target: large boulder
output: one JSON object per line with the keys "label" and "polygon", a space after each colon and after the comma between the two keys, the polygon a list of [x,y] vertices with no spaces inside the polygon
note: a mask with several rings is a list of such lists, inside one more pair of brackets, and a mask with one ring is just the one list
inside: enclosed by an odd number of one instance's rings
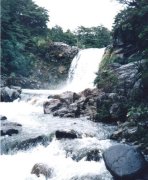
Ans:
{"label": "large boulder", "polygon": [[104,161],[107,168],[114,177],[118,179],[126,180],[130,179],[132,180],[138,177],[141,177],[144,170],[146,166],[146,163],[144,158],[142,155],[138,150],[131,146],[123,144],[118,144],[116,145],[111,147],[106,150],[103,154]]}
{"label": "large boulder", "polygon": [[16,99],[20,98],[21,90],[21,88],[19,87],[14,87],[16,86],[10,87],[10,88],[6,86],[7,87],[4,87],[0,88],[1,94],[1,101],[4,102],[11,102],[15,100]]}

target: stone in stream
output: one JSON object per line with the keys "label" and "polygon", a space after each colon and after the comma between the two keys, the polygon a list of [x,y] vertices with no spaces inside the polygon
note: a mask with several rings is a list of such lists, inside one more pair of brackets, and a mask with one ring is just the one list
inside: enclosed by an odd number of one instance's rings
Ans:
{"label": "stone in stream", "polygon": [[110,175],[106,175],[106,173],[105,173],[98,175],[94,174],[90,174],[82,176],[75,176],[70,179],[71,180],[105,180],[105,178],[103,178],[104,176],[108,176],[106,179],[109,180],[113,180],[111,176]]}
{"label": "stone in stream", "polygon": [[96,161],[96,162],[100,161],[101,157],[101,155],[100,150],[96,149],[88,149],[82,148],[84,149],[81,149],[75,152],[67,152],[67,156],[71,157],[72,159],[78,162],[79,161],[83,159],[86,161]]}
{"label": "stone in stream", "polygon": [[46,179],[51,178],[53,171],[49,166],[48,168],[48,165],[41,163],[36,163],[33,167],[31,171],[31,174],[34,174],[38,177],[40,177],[40,174],[44,175]]}
{"label": "stone in stream", "polygon": [[19,87],[12,86],[12,88],[10,88],[6,86],[7,87],[4,87],[0,88],[1,94],[1,101],[4,102],[11,102],[18,98],[20,98],[21,90],[21,88]]}
{"label": "stone in stream", "polygon": [[49,114],[59,109],[62,105],[61,101],[58,99],[52,99],[48,101],[47,101],[43,104],[44,114]]}
{"label": "stone in stream", "polygon": [[78,138],[78,136],[75,131],[61,131],[57,130],[55,133],[56,138],[60,140],[61,139],[65,138],[69,139],[73,139]]}
{"label": "stone in stream", "polygon": [[104,161],[107,168],[114,177],[118,179],[127,180],[129,179],[134,180],[139,177],[141,178],[143,173],[146,166],[146,162],[144,158],[140,152],[135,148],[131,146],[124,144],[118,144],[116,145],[111,147],[106,150],[103,154]]}
{"label": "stone in stream", "polygon": [[2,115],[0,115],[0,120],[2,121],[7,119],[7,117]]}
{"label": "stone in stream", "polygon": [[9,135],[7,136],[12,136],[14,134],[18,134],[22,129],[22,125],[17,123],[6,121],[8,120],[3,120],[5,121],[1,121],[0,131],[1,135],[2,136]]}

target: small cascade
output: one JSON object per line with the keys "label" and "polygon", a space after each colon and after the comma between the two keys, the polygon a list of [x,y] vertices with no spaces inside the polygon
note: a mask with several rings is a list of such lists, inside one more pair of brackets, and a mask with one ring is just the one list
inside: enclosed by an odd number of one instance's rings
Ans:
{"label": "small cascade", "polygon": [[85,49],[80,51],[75,57],[72,62],[69,72],[68,77],[66,89],[74,91],[81,91],[87,88],[93,88],[94,86],[94,84],[93,83],[96,76],[96,72],[97,72],[104,52],[104,48],[100,49],[96,48],[88,48],[90,49]]}

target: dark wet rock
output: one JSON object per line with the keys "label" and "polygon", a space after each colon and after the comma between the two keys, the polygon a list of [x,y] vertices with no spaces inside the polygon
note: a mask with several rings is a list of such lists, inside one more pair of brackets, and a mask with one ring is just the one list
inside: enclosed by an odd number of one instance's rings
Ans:
{"label": "dark wet rock", "polygon": [[126,180],[130,179],[132,180],[142,176],[141,174],[142,174],[146,166],[146,162],[144,158],[140,152],[135,148],[131,146],[123,144],[118,144],[107,149],[103,154],[104,161],[107,168],[114,177],[118,179]]}
{"label": "dark wet rock", "polygon": [[101,158],[100,151],[96,149],[92,150],[88,152],[87,153],[86,157],[86,161],[99,161]]}
{"label": "dark wet rock", "polygon": [[73,139],[78,138],[78,136],[76,132],[74,131],[59,131],[58,129],[55,133],[56,138],[59,140],[65,138],[69,139]]}
{"label": "dark wet rock", "polygon": [[16,87],[11,88],[7,87],[2,87],[1,89],[0,87],[1,95],[1,101],[4,102],[11,102],[15,100],[16,99],[20,98],[21,90],[21,88],[20,87],[14,88]]}
{"label": "dark wet rock", "polygon": [[7,120],[7,117],[2,115],[0,115],[0,119],[1,121],[6,120]]}
{"label": "dark wet rock", "polygon": [[22,125],[17,123],[7,121],[6,119],[5,121],[1,121],[0,132],[1,132],[1,136],[6,136],[4,135],[12,136],[14,134],[18,134],[22,129]]}

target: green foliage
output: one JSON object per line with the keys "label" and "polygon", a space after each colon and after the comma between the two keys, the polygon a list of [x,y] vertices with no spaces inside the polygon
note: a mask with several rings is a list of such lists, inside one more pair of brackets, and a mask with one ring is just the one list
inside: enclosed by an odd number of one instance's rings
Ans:
{"label": "green foliage", "polygon": [[118,79],[117,78],[116,74],[112,71],[108,69],[104,70],[100,71],[102,72],[98,72],[97,76],[94,82],[95,86],[96,84],[98,88],[102,88],[107,92],[109,91],[110,93],[110,91],[116,84]]}
{"label": "green foliage", "polygon": [[75,33],[77,38],[77,42],[79,46],[87,48],[100,48],[105,47],[111,43],[111,35],[109,30],[103,26],[102,26],[87,28],[83,26],[80,26]]}
{"label": "green foliage", "polygon": [[148,116],[148,107],[145,105],[142,104],[136,107],[131,107],[128,112],[127,115],[127,117],[131,120],[138,121],[147,120]]}
{"label": "green foliage", "polygon": [[145,97],[148,96],[148,59],[146,59],[146,61],[142,63],[143,62],[139,62],[138,67],[137,65],[139,79],[141,79],[141,89],[143,90]]}
{"label": "green foliage", "polygon": [[2,50],[1,54],[2,62],[1,66],[2,72],[3,73],[9,74],[13,72],[26,76],[28,75],[30,70],[31,70],[31,66],[34,60],[34,55],[32,54],[36,52],[36,44],[34,41],[34,37],[41,36],[45,36],[47,32],[47,28],[46,24],[48,20],[48,16],[46,10],[37,6],[32,0],[2,0],[1,5],[1,22],[2,26],[1,31],[1,46]]}
{"label": "green foliage", "polygon": [[130,1],[120,0],[121,3],[126,3],[128,6],[117,15],[115,19],[113,31],[113,37],[115,46],[117,43],[118,45],[119,40],[125,45],[132,45],[135,49],[135,51],[139,51],[141,52],[145,50],[148,46],[148,5],[147,0],[136,0]]}
{"label": "green foliage", "polygon": [[70,32],[72,31],[68,30],[65,32],[63,30],[60,26],[55,26],[49,30],[49,34],[48,34],[51,40],[57,42],[63,42],[70,45],[77,46],[80,48],[100,48],[105,47],[110,44],[111,40],[111,35],[109,30],[103,26],[94,27],[88,28],[82,26],[78,28],[75,32]]}
{"label": "green foliage", "polygon": [[48,35],[52,41],[57,42],[62,42],[68,44],[72,46],[76,45],[76,36],[69,30],[68,29],[65,33],[62,28],[62,27],[56,25],[56,26],[50,29],[49,30],[49,31]]}

